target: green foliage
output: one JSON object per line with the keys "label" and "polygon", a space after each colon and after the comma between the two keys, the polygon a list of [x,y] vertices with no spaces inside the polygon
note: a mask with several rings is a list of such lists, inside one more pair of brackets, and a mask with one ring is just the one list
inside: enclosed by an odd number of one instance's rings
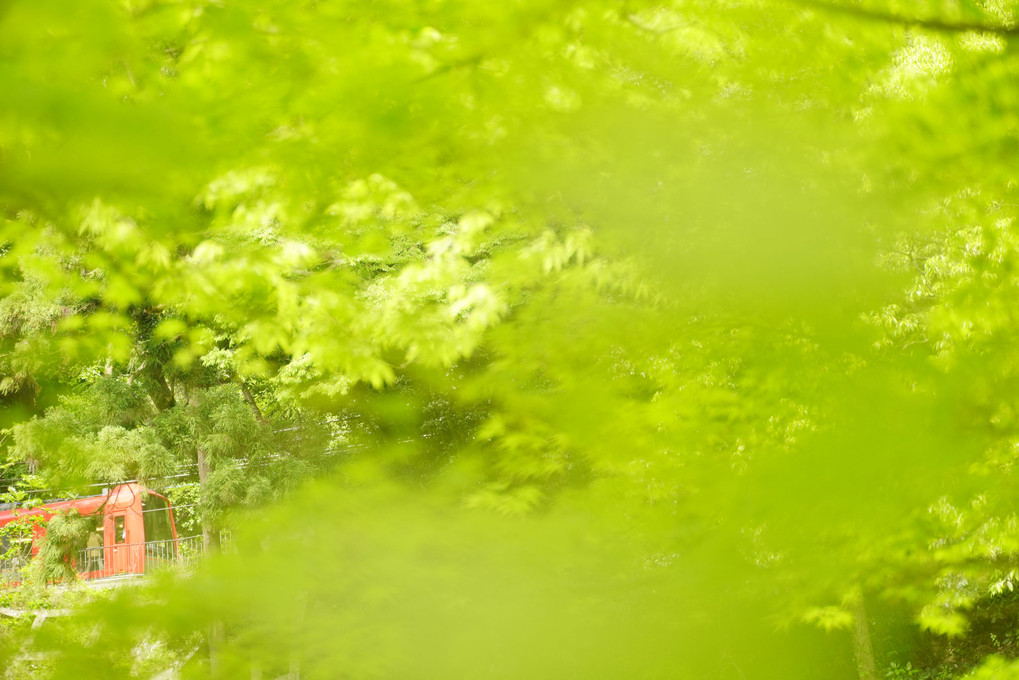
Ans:
{"label": "green foliage", "polygon": [[924,669],[914,668],[911,662],[901,665],[892,662],[885,673],[884,677],[894,680],[952,680],[956,675],[950,671],[944,668],[932,669]]}
{"label": "green foliage", "polygon": [[1019,665],[1014,662],[1009,662],[997,656],[992,656],[983,665],[972,673],[965,676],[974,680],[1007,680],[1015,676],[1019,671]]}
{"label": "green foliage", "polygon": [[[59,489],[136,479],[171,492],[183,534],[207,533],[236,521],[239,549],[191,579],[165,579],[4,643],[12,676],[64,677],[83,667],[108,675],[160,674],[178,657],[183,677],[302,674],[311,677],[837,677],[853,675],[842,630],[860,631],[862,603],[876,602],[947,645],[973,644],[971,656],[1011,650],[1007,629],[991,626],[1003,650],[973,643],[1016,580],[1017,254],[1014,187],[1015,15],[1010,3],[689,1],[283,3],[101,2],[78,7],[14,0],[0,18],[0,344],[0,393],[9,467]],[[53,520],[37,566],[40,581],[64,578],[79,526],[69,517]],[[889,668],[887,677],[937,677],[947,653]],[[1010,662],[991,659],[973,677],[1009,677]],[[911,659],[910,642],[878,654]]]}
{"label": "green foliage", "polygon": [[77,579],[75,566],[73,561],[80,551],[85,549],[87,537],[94,525],[94,518],[83,517],[74,510],[66,513],[58,513],[46,522],[46,532],[39,544],[39,554],[33,559],[30,572],[33,585],[39,587],[49,583],[72,581]]}
{"label": "green foliage", "polygon": [[194,536],[201,533],[200,515],[194,507],[200,504],[201,496],[201,488],[198,483],[175,485],[167,490],[167,496],[172,504],[175,524],[179,536]]}

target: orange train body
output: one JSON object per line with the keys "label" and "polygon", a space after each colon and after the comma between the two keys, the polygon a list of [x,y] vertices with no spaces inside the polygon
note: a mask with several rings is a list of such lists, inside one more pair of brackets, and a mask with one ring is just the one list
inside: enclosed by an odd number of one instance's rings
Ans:
{"label": "orange train body", "polygon": [[96,518],[95,524],[86,549],[75,559],[75,568],[81,578],[87,579],[134,574],[143,574],[159,563],[177,560],[178,555],[177,534],[172,509],[166,497],[147,490],[136,483],[119,484],[102,495],[53,502],[29,509],[12,509],[0,511],[0,528],[18,520],[32,522],[31,555],[38,554],[40,540],[46,531],[46,523],[58,513],[74,510],[83,516]]}

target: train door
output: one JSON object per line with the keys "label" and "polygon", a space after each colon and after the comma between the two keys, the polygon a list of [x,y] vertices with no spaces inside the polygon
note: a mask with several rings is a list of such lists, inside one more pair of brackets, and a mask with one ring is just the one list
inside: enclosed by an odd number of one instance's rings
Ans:
{"label": "train door", "polygon": [[89,531],[86,541],[86,547],[82,554],[82,561],[77,565],[85,579],[100,578],[106,575],[105,552],[104,548],[105,538],[105,530],[102,514],[87,515]]}
{"label": "train door", "polygon": [[105,575],[143,573],[144,568],[143,557],[144,539],[134,519],[134,514],[128,509],[114,511],[104,516],[104,533]]}

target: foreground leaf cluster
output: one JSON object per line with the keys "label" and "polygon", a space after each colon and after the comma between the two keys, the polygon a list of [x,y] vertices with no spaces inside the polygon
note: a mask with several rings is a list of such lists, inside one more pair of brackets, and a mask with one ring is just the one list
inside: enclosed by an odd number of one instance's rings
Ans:
{"label": "foreground leaf cluster", "polygon": [[[35,629],[12,623],[0,638],[6,678],[176,674],[183,677],[802,677],[948,676],[1010,678],[1019,519],[1015,509],[1017,274],[1014,9],[1009,3],[631,2],[206,2],[202,0],[134,0],[80,5],[12,1],[0,7],[0,372],[5,480],[15,500],[84,493],[133,478],[171,495],[180,524],[212,550],[229,527],[233,546],[192,576],[171,573],[82,606]],[[54,524],[40,564],[57,565],[75,542],[74,520]]]}

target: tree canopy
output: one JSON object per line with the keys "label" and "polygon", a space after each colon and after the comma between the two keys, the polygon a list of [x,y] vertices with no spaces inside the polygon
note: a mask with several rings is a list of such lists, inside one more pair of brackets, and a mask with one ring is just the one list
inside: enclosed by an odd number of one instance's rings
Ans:
{"label": "tree canopy", "polygon": [[[421,2],[118,0],[79,4],[0,0],[0,392],[5,501],[36,503],[134,479],[169,496],[210,554],[194,573],[169,573],[106,593],[25,586],[0,595],[14,609],[63,612],[37,627],[9,616],[0,630],[4,677],[259,677],[475,677],[1006,678],[1015,675],[1019,514],[1016,509],[1019,246],[1016,218],[1016,6],[991,0],[825,0]],[[38,559],[60,565],[75,537],[74,517],[55,522]]]}

